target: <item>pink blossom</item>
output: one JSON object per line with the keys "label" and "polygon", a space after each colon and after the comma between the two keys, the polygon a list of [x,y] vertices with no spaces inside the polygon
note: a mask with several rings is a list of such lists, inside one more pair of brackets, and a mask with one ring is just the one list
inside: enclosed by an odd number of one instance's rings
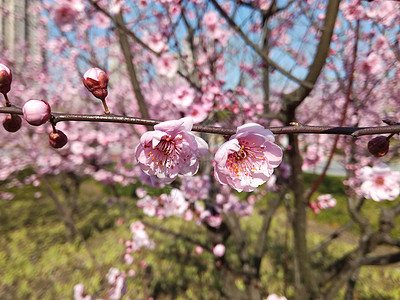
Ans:
{"label": "pink blossom", "polygon": [[282,162],[282,149],[274,143],[275,139],[271,131],[258,124],[250,123],[238,127],[236,134],[231,136],[230,140],[223,144],[218,150],[215,155],[215,165],[214,174],[216,179],[222,184],[227,184],[239,191],[244,191],[249,192],[254,190],[259,186],[267,181],[272,174],[274,169]]}
{"label": "pink blossom", "polygon": [[76,284],[74,287],[74,300],[90,300],[92,299],[90,295],[85,295],[84,290],[84,285],[82,284]]}
{"label": "pink blossom", "polygon": [[211,187],[211,183],[210,178],[208,175],[201,175],[203,176],[186,177],[182,178],[182,182],[181,189],[184,194],[186,198],[192,201],[197,200],[204,200],[208,198],[209,192]]}
{"label": "pink blossom", "polygon": [[383,72],[384,70],[383,64],[382,63],[382,59],[374,52],[370,54],[366,57],[368,58],[361,62],[361,68],[362,72],[367,73],[365,74],[377,75]]}
{"label": "pink blossom", "polygon": [[192,134],[190,131],[193,125],[193,120],[188,117],[179,120],[167,121],[154,126],[155,131],[151,131],[144,133],[140,139],[140,143],[136,150],[136,158],[143,172],[149,175],[156,175],[163,183],[169,183],[176,179],[179,174],[192,176],[197,173],[199,165],[198,158],[206,154],[208,149],[207,143],[202,139]]}
{"label": "pink blossom", "polygon": [[318,206],[316,202],[311,202],[310,205],[311,208],[313,209],[314,213],[319,214],[320,212],[320,208],[319,210]]}
{"label": "pink blossom", "polygon": [[158,74],[170,78],[172,77],[177,73],[179,66],[177,58],[172,54],[166,53],[159,57],[156,63],[156,66]]}
{"label": "pink blossom", "polygon": [[145,197],[141,199],[137,202],[137,206],[140,208],[143,208],[143,213],[146,215],[151,217],[156,215],[156,210],[158,205],[158,201],[154,199],[150,196],[145,196]]}
{"label": "pink blossom", "polygon": [[169,196],[165,197],[165,199],[163,202],[164,211],[164,215],[167,217],[174,215],[180,216],[183,215],[188,208],[189,204],[186,200],[183,194],[180,190],[176,189],[172,189]]}
{"label": "pink blossom", "polygon": [[37,126],[41,125],[45,123],[50,119],[51,115],[51,110],[50,106],[46,101],[42,100],[31,99],[25,103],[22,109],[24,118],[28,123],[32,125]]}
{"label": "pink blossom", "polygon": [[215,228],[219,228],[222,222],[222,217],[219,215],[210,215],[205,218],[208,225]]}
{"label": "pink blossom", "polygon": [[261,10],[268,10],[272,2],[269,0],[256,0],[255,3]]}
{"label": "pink blossom", "polygon": [[94,15],[94,17],[95,25],[99,28],[106,29],[110,27],[111,20],[110,22],[110,20],[107,16],[100,12],[96,12]]}
{"label": "pink blossom", "polygon": [[191,106],[190,115],[193,119],[194,123],[199,123],[205,120],[208,116],[209,108],[207,104],[205,105],[201,105],[196,103]]}
{"label": "pink blossom", "polygon": [[108,93],[107,89],[109,78],[106,73],[102,70],[98,68],[90,68],[90,69],[86,71],[84,75],[82,80],[84,85],[95,97],[103,100],[107,97]]}
{"label": "pink blossom", "polygon": [[13,199],[15,195],[11,193],[7,192],[4,192],[0,191],[0,199],[7,200],[11,200]]}
{"label": "pink blossom", "polygon": [[373,167],[372,168],[368,166],[364,167],[360,170],[360,176],[363,182],[360,188],[362,193],[365,198],[375,200],[373,201],[391,200],[395,200],[399,196],[400,192],[400,172],[395,172],[390,170],[389,166],[385,164],[380,164]]}
{"label": "pink blossom", "polygon": [[11,89],[12,75],[11,70],[6,66],[2,64],[0,64],[0,93],[5,94],[7,94],[10,90]]}
{"label": "pink blossom", "polygon": [[213,247],[213,254],[218,257],[222,257],[225,253],[225,249],[226,250],[224,245],[222,244],[218,244]]}
{"label": "pink blossom", "polygon": [[319,195],[317,198],[318,207],[321,209],[326,209],[330,208],[335,207],[337,202],[335,198],[333,198],[331,194],[322,194],[324,195]]}
{"label": "pink blossom", "polygon": [[114,300],[119,300],[126,292],[126,275],[124,274],[122,274],[116,278],[116,281],[114,285],[108,290],[107,295],[108,296],[107,299]]}
{"label": "pink blossom", "polygon": [[313,209],[314,213],[319,214],[320,212],[320,210],[332,208],[332,207],[336,206],[336,199],[331,196],[333,195],[328,194],[324,194],[318,196],[315,202],[311,202],[309,206]]}
{"label": "pink blossom", "polygon": [[209,11],[204,14],[202,22],[204,26],[205,26],[212,29],[216,26],[217,26],[219,22],[219,18],[217,12],[215,11]]}
{"label": "pink blossom", "polygon": [[117,268],[110,268],[106,276],[107,282],[111,285],[115,284],[116,282],[116,280],[121,273]]}
{"label": "pink blossom", "polygon": [[146,32],[143,35],[143,40],[150,48],[156,52],[161,52],[163,49],[167,48],[167,44],[164,37],[163,36],[160,32],[154,33],[155,34]]}
{"label": "pink blossom", "polygon": [[195,249],[196,254],[201,254],[203,252],[203,248],[199,246],[198,245]]}
{"label": "pink blossom", "polygon": [[75,5],[71,5],[72,3],[70,2],[78,2],[75,4],[79,4],[78,1],[58,1],[54,6],[51,15],[56,25],[63,31],[71,31],[73,28],[73,26],[76,22],[76,20],[79,14],[79,10],[76,8],[80,8],[81,7]]}
{"label": "pink blossom", "polygon": [[131,265],[132,264],[134,260],[133,256],[132,256],[128,253],[127,252],[124,256],[124,260],[127,265]]}
{"label": "pink blossom", "polygon": [[184,219],[185,221],[189,221],[193,220],[194,215],[192,210],[189,209],[185,211],[184,215]]}
{"label": "pink blossom", "polygon": [[155,245],[153,240],[151,240],[145,230],[145,226],[140,221],[136,221],[138,222],[135,222],[130,225],[130,229],[132,233],[132,239],[133,240],[129,241],[129,246],[133,252],[140,250],[140,248],[144,248],[153,249]]}
{"label": "pink blossom", "polygon": [[193,89],[189,87],[185,86],[182,86],[177,88],[174,94],[173,98],[171,102],[179,109],[185,111],[192,105],[194,98],[195,94]]}
{"label": "pink blossom", "polygon": [[341,10],[343,14],[343,15],[348,21],[352,21],[359,20],[364,16],[364,10],[359,0],[353,0],[349,2],[342,2],[341,6]]}

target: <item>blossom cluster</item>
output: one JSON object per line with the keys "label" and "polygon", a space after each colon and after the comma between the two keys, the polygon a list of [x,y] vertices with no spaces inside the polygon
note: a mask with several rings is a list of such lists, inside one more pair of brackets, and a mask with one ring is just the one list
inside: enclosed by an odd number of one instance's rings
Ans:
{"label": "blossom cluster", "polygon": [[394,200],[399,196],[400,192],[400,172],[396,171],[392,171],[388,165],[384,164],[379,164],[373,167],[365,166],[360,171],[360,178],[362,182],[360,189],[362,194],[365,198],[375,200],[373,201]]}
{"label": "blossom cluster", "polygon": [[[107,282],[109,286],[107,291],[107,295],[105,299],[115,300],[119,300],[122,296],[126,294],[127,289],[126,282],[126,277],[127,275],[123,272],[116,268],[110,268],[106,276]],[[84,285],[80,283],[74,286],[74,300],[93,300],[92,296],[84,291]],[[101,298],[97,298],[95,299],[101,300]]]}
{"label": "blossom cluster", "polygon": [[316,214],[320,213],[321,210],[328,209],[334,207],[335,207],[337,202],[335,198],[333,198],[331,194],[322,194],[324,195],[319,195],[315,201],[310,203],[310,206]]}
{"label": "blossom cluster", "polygon": [[[223,185],[228,185],[239,191],[251,192],[270,178],[274,169],[281,163],[283,154],[281,148],[274,143],[275,139],[271,131],[256,123],[248,123],[237,128],[237,132],[219,148],[215,155],[214,162],[214,175],[217,181]],[[192,176],[196,174],[199,168],[199,158],[205,156],[208,152],[208,145],[206,141],[192,133],[193,123],[193,118],[185,117],[178,120],[173,120],[160,123],[154,126],[154,131],[145,132],[141,137],[135,151],[136,160],[143,172],[149,176],[156,176],[161,183],[171,183],[180,175]],[[91,68],[83,75],[83,84],[94,96],[103,102],[105,114],[110,113],[105,100],[108,94],[107,86],[109,78],[105,72],[98,68]],[[51,108],[47,101],[32,99],[25,103],[22,109],[24,118],[30,125],[39,126],[44,124],[52,119]],[[55,148],[62,148],[68,141],[67,136],[52,123],[53,129],[49,136],[49,144]],[[5,65],[0,65],[0,86],[5,95],[10,89],[12,76],[10,70]],[[21,123],[18,116],[11,115],[3,122],[4,127],[11,132],[17,131]],[[149,206],[151,202],[143,200],[143,206]]]}
{"label": "blossom cluster", "polygon": [[253,212],[256,196],[250,195],[247,201],[240,201],[236,195],[232,194],[227,186],[219,185],[219,190],[215,196],[215,201],[213,204],[209,203],[205,204],[204,200],[209,198],[211,183],[209,176],[203,175],[204,176],[183,177],[182,182],[181,189],[172,189],[169,194],[165,193],[158,195],[149,195],[145,189],[141,187],[136,189],[136,193],[139,198],[137,206],[142,209],[144,214],[148,216],[154,216],[160,219],[172,216],[182,217],[186,221],[196,221],[196,225],[205,224],[214,228],[219,228],[222,222],[222,213],[234,213],[243,217],[250,216]]}

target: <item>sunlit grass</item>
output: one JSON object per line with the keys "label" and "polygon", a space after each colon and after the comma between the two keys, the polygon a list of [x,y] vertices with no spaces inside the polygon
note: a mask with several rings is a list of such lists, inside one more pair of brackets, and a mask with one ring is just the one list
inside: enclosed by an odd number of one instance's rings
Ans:
{"label": "sunlit grass", "polygon": [[[75,222],[85,238],[99,265],[100,269],[95,268],[83,244],[77,239],[73,242],[68,242],[65,233],[65,227],[55,209],[52,201],[43,190],[31,186],[11,190],[17,195],[13,200],[0,202],[0,212],[2,219],[0,242],[0,299],[72,299],[73,285],[83,282],[86,291],[96,297],[104,297],[107,286],[103,280],[110,267],[116,267],[126,272],[131,268],[137,272],[134,278],[128,278],[128,294],[132,299],[149,297],[151,292],[160,299],[192,299],[201,298],[205,299],[218,298],[218,291],[221,283],[215,268],[215,260],[212,254],[206,251],[199,255],[194,252],[195,245],[174,238],[170,235],[148,228],[148,232],[157,245],[153,252],[149,250],[134,254],[135,260],[131,267],[123,263],[124,246],[118,240],[130,238],[129,225],[134,220],[143,219],[155,226],[160,226],[175,232],[181,232],[204,243],[207,241],[205,228],[175,217],[162,220],[145,217],[132,198],[136,186],[120,189],[121,199],[112,205],[106,204],[110,197],[114,197],[108,189],[89,180],[82,186],[78,213],[74,215]],[[281,294],[285,292],[285,281],[291,280],[292,258],[292,237],[284,207],[280,207],[274,216],[266,246],[267,254],[263,260],[261,270],[261,289]],[[364,267],[361,272],[356,288],[357,297],[364,299],[393,299],[400,298],[398,287],[400,276],[399,270],[393,267]],[[309,215],[315,224],[322,224],[332,231],[348,221],[344,192],[341,179],[329,177],[319,189],[320,193],[331,192],[338,201],[337,207],[322,212],[315,216],[310,210]],[[315,253],[313,267],[319,268],[353,248],[357,241],[357,227],[352,229],[355,243],[336,241],[321,252]],[[252,216],[241,221],[246,232],[249,245],[254,245],[262,220],[259,210],[265,209],[267,201],[262,200]],[[377,222],[381,204],[369,200],[361,212],[373,222]],[[310,228],[308,238],[310,248],[316,245],[325,238]],[[225,254],[234,267],[238,265],[238,257],[230,250]],[[124,214],[126,222],[120,226],[115,226],[115,221]],[[244,283],[239,277],[235,284],[239,289],[244,287]],[[227,249],[234,249],[236,246],[230,238],[227,244]],[[293,289],[287,285],[286,292],[288,296],[293,295]],[[42,191],[42,196],[36,199],[33,194]],[[146,261],[148,267],[141,267],[140,261]],[[55,190],[61,194],[55,183]],[[384,206],[393,204],[384,202]]]}

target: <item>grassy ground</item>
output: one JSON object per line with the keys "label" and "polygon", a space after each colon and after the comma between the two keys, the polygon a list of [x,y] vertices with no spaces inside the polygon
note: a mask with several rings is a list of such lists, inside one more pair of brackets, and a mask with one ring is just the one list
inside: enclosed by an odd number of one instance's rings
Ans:
{"label": "grassy ground", "polygon": [[[35,199],[34,194],[41,190],[30,186],[13,190],[17,196],[12,200],[0,200],[0,299],[71,299],[74,284],[84,283],[86,290],[96,297],[104,297],[106,286],[102,280],[111,266],[127,271],[131,268],[136,270],[136,275],[128,280],[129,294],[132,299],[143,298],[155,293],[159,299],[216,299],[219,286],[218,276],[215,272],[213,256],[209,253],[195,254],[194,245],[174,239],[170,236],[153,230],[148,230],[157,245],[155,250],[134,254],[135,260],[130,268],[123,264],[124,246],[119,243],[119,238],[129,238],[128,226],[130,222],[144,217],[130,197],[123,197],[120,203],[110,204],[105,188],[88,180],[82,187],[79,210],[74,219],[79,229],[85,237],[99,265],[99,269],[95,268],[83,244],[78,241],[71,243],[66,241],[65,228],[58,215],[50,198],[42,191],[43,196]],[[290,264],[291,258],[290,249],[285,248],[286,242],[291,240],[283,207],[278,212],[273,221],[268,246],[269,256],[263,260],[262,271],[262,288],[283,295],[284,285],[285,264]],[[345,200],[340,178],[328,178],[320,188],[321,193],[332,193],[338,201],[338,206],[315,216],[310,210],[309,239],[311,247],[323,240],[326,235],[348,221],[345,211]],[[399,299],[400,269],[396,266],[382,268],[372,267],[362,269],[356,288],[358,299]],[[352,231],[320,253],[316,263],[324,263],[328,257],[332,259],[355,247],[357,228],[353,228]],[[201,240],[206,238],[204,229],[176,218],[165,220],[144,218],[151,223],[171,230],[184,232]],[[362,212],[372,220],[377,220],[379,205],[370,200]],[[261,218],[256,211],[255,216],[243,220],[244,228],[260,228]],[[126,222],[120,226],[115,225],[115,221],[121,216],[123,207]],[[255,230],[250,230],[249,240],[255,240]],[[244,285],[239,279],[236,283],[239,288]],[[143,267],[142,261],[146,261],[147,267]],[[130,194],[132,190],[127,189],[125,193]],[[257,209],[263,209],[263,202]]]}

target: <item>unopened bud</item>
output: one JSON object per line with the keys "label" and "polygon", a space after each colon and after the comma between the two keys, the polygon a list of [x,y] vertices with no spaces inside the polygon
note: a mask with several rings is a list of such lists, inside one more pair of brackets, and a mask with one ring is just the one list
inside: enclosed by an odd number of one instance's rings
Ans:
{"label": "unopened bud", "polygon": [[31,99],[25,103],[22,110],[23,110],[23,115],[25,120],[30,124],[35,126],[39,126],[45,123],[50,119],[51,115],[51,110],[50,106],[46,101],[42,100]]}
{"label": "unopened bud", "polygon": [[11,70],[6,66],[2,64],[0,64],[0,93],[5,94],[7,94],[10,90],[11,89],[12,75]]}
{"label": "unopened bud", "polygon": [[87,70],[83,77],[83,83],[86,88],[97,98],[103,100],[107,97],[108,93],[107,89],[109,78],[106,73],[102,70],[98,68],[92,68],[88,70]]}
{"label": "unopened bud", "polygon": [[3,121],[3,127],[9,132],[14,132],[18,131],[21,127],[22,120],[20,116],[11,114],[7,116],[6,117]]}
{"label": "unopened bud", "polygon": [[369,141],[367,146],[370,153],[376,157],[381,157],[387,154],[387,153],[389,149],[389,143],[390,143],[388,138],[384,136],[379,136],[374,138]]}
{"label": "unopened bud", "polygon": [[50,132],[49,137],[49,143],[51,147],[56,148],[61,148],[67,144],[68,140],[67,136],[60,130],[56,130],[54,133],[54,131]]}

